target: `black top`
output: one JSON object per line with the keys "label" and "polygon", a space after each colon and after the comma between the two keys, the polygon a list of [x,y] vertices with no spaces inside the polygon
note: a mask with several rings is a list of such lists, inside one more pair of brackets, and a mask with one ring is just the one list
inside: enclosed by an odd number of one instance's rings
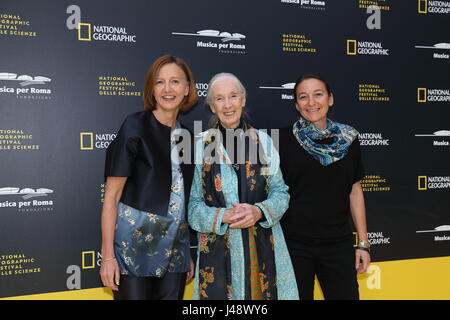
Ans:
{"label": "black top", "polygon": [[[171,145],[170,139],[171,128],[160,123],[155,117],[151,111],[141,111],[130,115],[125,119],[115,139],[109,146],[107,150],[105,165],[105,176],[128,177],[127,181],[124,187],[120,201],[136,209],[151,212],[163,216],[167,215],[172,182]],[[184,182],[185,203],[186,213],[193,176],[194,165],[181,163],[180,167],[182,171]],[[192,153],[190,159],[194,159]]]}
{"label": "black top", "polygon": [[280,221],[286,240],[308,241],[327,240],[337,239],[351,235],[352,229],[350,223],[350,201],[349,197],[353,184],[365,177],[361,159],[359,142],[356,138],[349,148],[348,154],[342,159],[328,166],[323,166],[306,151],[299,143],[292,131],[292,126],[280,129],[279,143],[280,165],[285,182],[289,187],[290,201],[289,208]]}

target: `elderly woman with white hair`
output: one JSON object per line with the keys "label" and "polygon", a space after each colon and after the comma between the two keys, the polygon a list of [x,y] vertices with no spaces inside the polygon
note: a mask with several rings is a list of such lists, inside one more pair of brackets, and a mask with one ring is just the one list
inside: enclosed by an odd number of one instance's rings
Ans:
{"label": "elderly woman with white hair", "polygon": [[196,143],[196,164],[189,204],[188,221],[192,228],[198,232],[199,245],[193,299],[232,300],[289,300],[298,299],[298,292],[293,269],[279,221],[287,209],[290,198],[279,167],[279,157],[271,138],[265,133],[251,127],[242,117],[246,99],[246,90],[237,77],[228,73],[221,73],[214,76],[210,81],[206,100],[213,114],[210,129],[202,133]]}

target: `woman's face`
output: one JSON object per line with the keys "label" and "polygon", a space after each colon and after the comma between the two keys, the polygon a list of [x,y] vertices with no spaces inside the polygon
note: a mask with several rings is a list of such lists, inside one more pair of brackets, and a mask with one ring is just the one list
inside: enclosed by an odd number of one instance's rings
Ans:
{"label": "woman's face", "polygon": [[156,109],[160,108],[166,111],[172,111],[178,109],[185,96],[187,96],[189,92],[189,84],[186,76],[183,70],[179,66],[173,63],[163,65],[156,77],[153,90],[153,94],[156,101]]}
{"label": "woman's face", "polygon": [[228,78],[224,78],[214,83],[212,90],[212,100],[210,104],[211,111],[216,114],[219,120],[224,127],[229,129],[238,127],[241,117],[243,108],[246,100],[244,95],[235,80]]}
{"label": "woman's face", "polygon": [[333,95],[327,92],[325,84],[320,80],[311,78],[311,79],[303,80],[298,86],[296,90],[296,101],[295,106],[303,118],[311,122],[319,129],[326,129],[327,125],[327,115],[329,108],[334,104]]}

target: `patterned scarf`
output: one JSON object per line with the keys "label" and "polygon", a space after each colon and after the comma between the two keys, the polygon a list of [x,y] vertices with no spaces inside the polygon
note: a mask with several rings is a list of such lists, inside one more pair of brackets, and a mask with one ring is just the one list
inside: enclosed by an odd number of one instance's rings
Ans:
{"label": "patterned scarf", "polygon": [[[268,300],[277,299],[275,256],[272,231],[270,228],[262,228],[258,223],[254,226],[246,229],[241,228],[244,252],[245,269],[245,300],[258,299]],[[228,230],[226,234],[222,236],[214,233],[202,234],[200,239],[199,266],[199,284],[200,300],[224,300],[233,299],[233,293],[231,267],[230,244]],[[259,143],[258,135],[254,134],[249,134],[245,152],[245,164],[227,164],[235,170],[241,170],[238,183],[241,203],[247,203],[252,204],[266,200],[268,196],[268,177],[261,173],[265,166],[259,163],[252,164],[249,160],[249,143]],[[216,163],[210,164],[204,161],[203,166],[202,180],[205,203],[212,207],[227,207],[222,187],[221,165]],[[243,127],[244,131],[253,129],[244,123]],[[207,138],[206,145],[212,142]]]}
{"label": "patterned scarf", "polygon": [[[327,128],[323,130],[317,128],[310,122],[302,118],[293,124],[293,133],[302,147],[318,161],[324,166],[327,166],[342,159],[347,155],[349,147],[358,135],[358,132],[353,127],[335,122],[334,122],[327,118]],[[331,143],[329,144],[322,143],[320,142],[325,139],[331,139]]]}

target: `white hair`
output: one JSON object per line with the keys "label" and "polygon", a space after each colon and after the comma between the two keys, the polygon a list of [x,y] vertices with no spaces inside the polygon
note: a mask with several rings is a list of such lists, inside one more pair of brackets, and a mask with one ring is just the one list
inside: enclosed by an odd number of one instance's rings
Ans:
{"label": "white hair", "polygon": [[219,81],[225,79],[230,79],[236,82],[236,83],[242,94],[246,97],[246,90],[242,83],[241,82],[234,74],[230,73],[223,72],[217,74],[212,77],[208,85],[208,88],[206,97],[206,101],[210,106],[212,102],[212,89],[215,84]]}
{"label": "white hair", "polygon": [[[225,72],[224,72],[216,74],[212,77],[208,85],[208,88],[206,98],[206,102],[210,107],[212,104],[212,89],[215,84],[219,81],[225,79],[230,79],[236,82],[237,85],[244,97],[246,97],[246,90],[242,83],[234,74]],[[214,126],[219,121],[217,115],[214,114],[213,113],[208,122],[208,125],[210,128]],[[244,107],[243,112],[243,113],[241,117],[248,118],[247,112]]]}

